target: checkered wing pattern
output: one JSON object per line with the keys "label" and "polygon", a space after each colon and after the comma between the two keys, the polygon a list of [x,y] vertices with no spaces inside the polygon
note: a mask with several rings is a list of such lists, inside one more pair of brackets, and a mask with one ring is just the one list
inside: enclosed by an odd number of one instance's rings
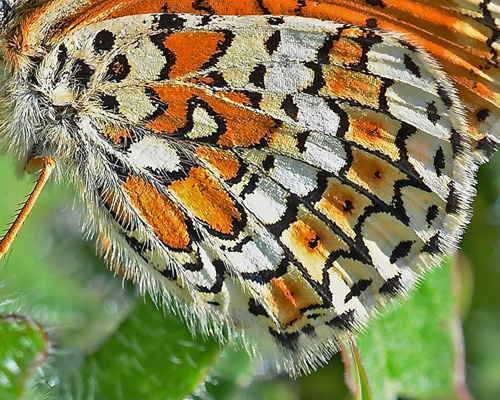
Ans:
{"label": "checkered wing pattern", "polygon": [[[337,1],[265,3],[243,1],[234,6],[222,1],[169,2],[89,1],[77,7],[69,0],[50,1],[29,15],[12,20],[4,55],[13,78],[8,84],[4,112],[18,117],[4,127],[4,135],[20,155],[47,154],[73,175],[91,217],[90,225],[107,239],[106,258],[140,284],[197,327],[222,338],[226,326],[233,337],[243,330],[243,341],[292,374],[308,371],[327,361],[350,330],[363,326],[371,315],[397,293],[404,293],[425,271],[456,246],[468,217],[477,167],[493,149],[499,135],[493,126],[497,114],[496,99],[481,94],[497,92],[492,80],[498,69],[481,70],[483,63],[496,67],[496,24],[480,23],[474,12],[488,13],[488,8],[451,10],[454,21],[418,14],[397,23],[396,16],[407,11],[400,5],[372,6]],[[452,6],[443,0],[432,6],[413,1],[413,5],[442,16]],[[431,34],[423,19],[432,25],[446,25],[455,36]],[[476,84],[473,89],[465,79],[466,71]]]}

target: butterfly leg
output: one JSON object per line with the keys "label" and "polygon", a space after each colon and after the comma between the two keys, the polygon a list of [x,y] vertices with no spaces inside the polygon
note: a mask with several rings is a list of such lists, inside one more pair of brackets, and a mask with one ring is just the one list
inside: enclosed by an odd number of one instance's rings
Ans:
{"label": "butterfly leg", "polygon": [[0,260],[4,257],[31,211],[55,167],[56,166],[55,161],[48,157],[35,157],[30,160],[26,166],[27,173],[34,173],[42,170],[33,190],[16,218],[5,235],[0,242]]}

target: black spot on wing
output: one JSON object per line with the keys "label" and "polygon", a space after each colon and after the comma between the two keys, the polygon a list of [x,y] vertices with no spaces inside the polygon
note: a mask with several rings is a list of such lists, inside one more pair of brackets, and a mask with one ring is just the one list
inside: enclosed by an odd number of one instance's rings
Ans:
{"label": "black spot on wing", "polygon": [[436,124],[440,119],[437,108],[434,102],[432,102],[427,104],[426,112],[427,114],[427,118],[434,124]]}
{"label": "black spot on wing", "polygon": [[453,156],[456,157],[464,151],[462,141],[460,135],[456,130],[452,128],[452,133],[450,137],[450,141],[452,145]]}
{"label": "black spot on wing", "polygon": [[108,30],[104,29],[99,32],[96,35],[93,42],[94,50],[99,53],[103,53],[103,52],[111,50],[114,44],[116,39],[114,34]]}
{"label": "black spot on wing", "polygon": [[131,70],[131,67],[126,56],[122,54],[117,54],[114,58],[108,67],[105,77],[109,80],[117,83],[123,81],[127,77]]}
{"label": "black spot on wing", "polygon": [[280,25],[284,23],[284,21],[283,17],[271,16],[273,17],[268,17],[268,23],[271,25]]}
{"label": "black spot on wing", "polygon": [[177,14],[172,14],[165,13],[161,14],[157,14],[154,16],[153,23],[156,24],[157,28],[161,30],[178,30],[182,29],[186,20]]}
{"label": "black spot on wing", "polygon": [[490,115],[490,111],[487,109],[482,109],[478,111],[477,110],[476,115],[478,122],[482,122],[486,120],[489,116]]}
{"label": "black spot on wing", "polygon": [[265,171],[270,171],[275,165],[275,156],[269,153],[262,163],[262,165]]}
{"label": "black spot on wing", "polygon": [[452,105],[453,104],[450,96],[447,91],[442,85],[438,85],[437,92],[438,95],[441,99],[446,107],[450,108]]}
{"label": "black spot on wing", "polygon": [[440,177],[446,165],[444,152],[441,146],[437,149],[437,150],[435,155],[433,161],[434,168],[438,177]]}
{"label": "black spot on wing", "polygon": [[276,51],[279,46],[281,42],[281,32],[277,29],[268,39],[264,44],[267,50],[269,55],[271,55]]}
{"label": "black spot on wing", "polygon": [[366,3],[371,6],[378,6],[382,8],[386,7],[382,0],[365,0]]}
{"label": "black spot on wing", "polygon": [[73,80],[76,86],[85,87],[83,88],[88,88],[91,79],[95,71],[87,64],[82,59],[77,59],[73,66]]}
{"label": "black spot on wing", "polygon": [[439,214],[439,208],[438,206],[434,204],[435,205],[430,206],[427,211],[426,214],[426,221],[428,225],[428,227],[431,227],[432,223]]}
{"label": "black spot on wing", "polygon": [[349,293],[345,296],[344,303],[346,303],[351,299],[354,297],[358,297],[360,295],[371,285],[373,281],[370,279],[363,279],[353,284]]}
{"label": "black spot on wing", "polygon": [[284,99],[281,104],[281,109],[283,109],[288,117],[290,117],[292,120],[297,121],[298,119],[299,108],[298,107],[295,103],[292,95],[288,94]]}
{"label": "black spot on wing", "polygon": [[459,195],[453,183],[454,182],[450,182],[449,187],[449,191],[448,196],[446,200],[446,209],[445,209],[447,214],[456,214],[459,212],[460,208],[460,202]]}
{"label": "black spot on wing", "polygon": [[249,82],[251,83],[255,86],[264,90],[265,86],[264,78],[267,71],[266,67],[262,64],[257,64],[254,68],[252,72],[250,73],[249,78]]}
{"label": "black spot on wing", "polygon": [[105,94],[101,94],[99,97],[100,102],[103,109],[107,111],[112,111],[110,112],[118,113],[119,111],[119,103],[116,97],[116,96]]}
{"label": "black spot on wing", "polygon": [[379,290],[379,294],[393,296],[397,294],[402,292],[404,288],[402,282],[401,276],[402,275],[398,274],[394,276],[386,280],[386,281],[381,287]]}
{"label": "black spot on wing", "polygon": [[356,314],[354,310],[349,310],[337,316],[327,323],[330,327],[344,330],[352,328],[353,325],[356,320]]}
{"label": "black spot on wing", "polygon": [[269,327],[269,331],[274,338],[284,347],[292,350],[296,350],[298,345],[299,333],[296,332],[289,334],[277,332],[273,329]]}
{"label": "black spot on wing", "polygon": [[430,254],[437,254],[441,251],[440,248],[440,240],[439,233],[437,233],[429,239],[422,249],[423,252],[426,252]]}
{"label": "black spot on wing", "polygon": [[400,259],[405,257],[410,253],[412,245],[413,245],[414,241],[402,241],[396,246],[391,254],[389,261],[393,264],[399,260]]}
{"label": "black spot on wing", "polygon": [[56,76],[59,76],[68,60],[68,51],[67,47],[63,44],[61,44],[58,49],[57,59],[57,63]]}

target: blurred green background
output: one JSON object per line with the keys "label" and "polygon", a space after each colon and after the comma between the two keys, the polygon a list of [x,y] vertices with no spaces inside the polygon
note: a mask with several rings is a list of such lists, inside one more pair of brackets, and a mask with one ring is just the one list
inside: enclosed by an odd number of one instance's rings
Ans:
{"label": "blurred green background", "polygon": [[[97,399],[156,399],[173,398],[190,393],[202,382],[194,394],[199,398],[228,399],[350,399],[344,379],[344,368],[340,354],[335,356],[329,364],[315,373],[294,381],[287,377],[274,375],[242,353],[229,348],[221,353],[212,341],[204,342],[198,337],[194,342],[180,323],[137,295],[135,288],[109,273],[102,260],[96,257],[93,243],[83,239],[78,210],[74,208],[73,188],[49,184],[8,255],[0,264],[0,313],[28,316],[40,324],[39,340],[52,347],[46,356],[39,346],[38,360],[41,367],[29,368],[19,384],[23,386],[21,398],[87,398],[92,392]],[[490,163],[482,167],[479,174],[478,195],[474,204],[474,217],[464,237],[459,255],[439,275],[429,274],[431,289],[425,285],[414,301],[424,314],[437,314],[444,309],[451,317],[442,324],[450,324],[449,334],[460,343],[460,331],[452,330],[457,308],[463,320],[467,385],[475,399],[500,399],[500,393],[500,208],[500,153]],[[7,228],[20,204],[32,188],[33,175],[16,174],[13,160],[3,155],[0,159],[0,226]],[[402,317],[397,312],[388,312],[389,326],[386,331],[377,327],[378,321],[358,340],[362,359],[365,354],[368,379],[373,375],[370,365],[381,353],[370,359],[370,349],[379,345],[381,339],[391,342],[398,332]],[[423,346],[417,350],[430,367],[440,368],[436,349],[425,341],[437,337],[433,330],[420,323],[423,331],[418,333]],[[451,392],[414,393],[412,398],[467,398],[466,392],[455,382],[448,382],[453,388]],[[447,355],[449,362],[459,369],[461,346],[442,344],[442,349],[455,346]],[[168,365],[190,366],[189,379],[176,378]],[[13,352],[0,363],[0,389],[8,377],[2,370],[8,371]],[[411,384],[413,367],[394,363],[399,375],[406,371]],[[415,378],[413,383],[425,386],[426,376],[432,381],[432,373]],[[166,382],[182,382],[183,388],[170,389]],[[18,320],[14,330],[25,333],[26,328]],[[435,294],[436,301],[430,305],[424,302]],[[411,311],[402,311],[411,317],[403,324],[412,324]],[[37,335],[36,329],[31,329],[26,335]],[[112,388],[107,387],[105,381],[113,381]],[[408,354],[408,346],[399,353]],[[452,277],[458,272],[461,278]]]}

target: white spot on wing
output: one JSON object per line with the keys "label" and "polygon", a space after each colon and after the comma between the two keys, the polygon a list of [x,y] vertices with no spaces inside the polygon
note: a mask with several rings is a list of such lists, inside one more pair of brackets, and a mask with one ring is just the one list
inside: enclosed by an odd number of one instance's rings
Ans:
{"label": "white spot on wing", "polygon": [[165,141],[152,136],[145,136],[142,140],[131,145],[129,149],[129,159],[131,163],[141,168],[149,167],[155,169],[163,169],[169,171],[176,171],[179,167],[180,159],[176,150]]}

